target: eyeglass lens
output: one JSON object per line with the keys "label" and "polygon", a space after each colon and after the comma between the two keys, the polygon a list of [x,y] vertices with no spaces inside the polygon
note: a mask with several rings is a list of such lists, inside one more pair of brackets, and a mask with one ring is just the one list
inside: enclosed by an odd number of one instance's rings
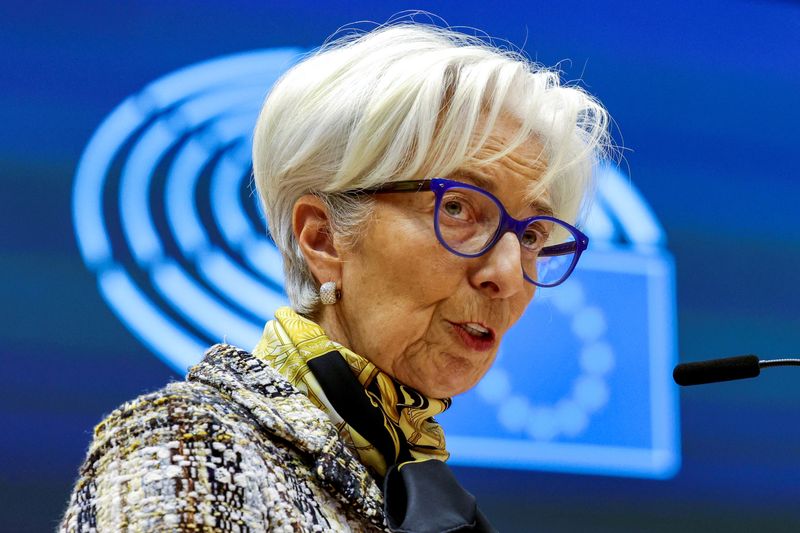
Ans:
{"label": "eyeglass lens", "polygon": [[[493,241],[502,221],[501,207],[490,197],[476,190],[456,186],[448,188],[443,194],[436,213],[438,233],[446,247],[457,253],[465,255],[480,255]],[[568,273],[576,252],[575,237],[567,227],[555,221],[540,219],[530,223],[519,237],[522,267],[527,277],[542,285],[558,284]]]}

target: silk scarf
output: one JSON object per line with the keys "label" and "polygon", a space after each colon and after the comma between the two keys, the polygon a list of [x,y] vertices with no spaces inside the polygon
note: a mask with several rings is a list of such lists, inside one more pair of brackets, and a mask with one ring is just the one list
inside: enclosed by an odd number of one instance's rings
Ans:
{"label": "silk scarf", "polygon": [[276,310],[275,318],[266,324],[261,339],[253,351],[255,356],[268,362],[305,395],[332,420],[346,444],[380,480],[388,470],[394,464],[434,459],[446,461],[450,454],[446,450],[443,430],[433,418],[450,407],[451,399],[430,399],[413,389],[399,383],[362,356],[329,339],[320,326],[286,307]]}

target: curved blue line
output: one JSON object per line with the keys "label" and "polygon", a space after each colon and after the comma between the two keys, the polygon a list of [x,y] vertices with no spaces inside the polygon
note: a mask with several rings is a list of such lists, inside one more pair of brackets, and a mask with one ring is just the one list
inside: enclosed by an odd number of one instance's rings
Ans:
{"label": "curved blue line", "polygon": [[285,276],[283,268],[283,261],[280,253],[275,246],[262,237],[253,237],[245,240],[242,245],[242,257],[251,269],[259,273],[268,279],[275,281],[279,286],[283,287],[285,283]]}
{"label": "curved blue line", "polygon": [[[190,258],[200,250],[206,249],[210,244],[198,213],[195,198],[195,184],[204,168],[213,157],[215,152],[237,137],[244,136],[240,127],[226,129],[233,133],[232,138],[225,138],[216,131],[205,131],[188,140],[178,151],[175,158],[168,171],[165,190],[165,199],[168,223],[184,255]],[[202,112],[195,110],[190,113],[194,127],[214,118],[213,114],[224,110],[224,106],[202,108]],[[247,122],[245,118],[236,115],[232,117],[218,117],[222,120],[234,120],[237,126]],[[183,114],[189,104],[178,109]],[[242,106],[236,106],[234,110],[240,110]]]}
{"label": "curved blue line", "polygon": [[133,148],[123,168],[120,183],[120,208],[122,228],[137,263],[144,267],[161,258],[163,251],[160,238],[152,220],[148,199],[149,185],[156,167],[164,154],[177,141],[177,137],[165,123],[162,118],[152,124],[144,133]]}
{"label": "curved blue line", "polygon": [[146,118],[139,110],[133,98],[128,98],[115,108],[94,133],[82,155],[77,168],[73,189],[72,211],[78,245],[84,261],[90,269],[94,270],[104,263],[111,260],[111,246],[104,222],[102,197],[107,173],[118,150]]}
{"label": "curved blue line", "polygon": [[270,289],[220,251],[215,249],[203,255],[198,262],[198,267],[206,280],[232,300],[246,309],[254,315],[266,320],[271,318],[277,308],[288,305],[288,300],[281,294]]}
{"label": "curved blue line", "polygon": [[231,248],[239,251],[245,261],[251,269],[282,287],[285,281],[281,256],[277,249],[261,234],[254,233],[252,225],[244,215],[245,209],[241,202],[239,191],[243,185],[241,181],[249,166],[249,151],[247,160],[239,151],[231,151],[221,158],[212,175],[211,182],[212,214],[224,238]]}
{"label": "curved blue line", "polygon": [[240,200],[240,191],[243,185],[242,178],[247,175],[250,161],[245,161],[232,154],[227,153],[220,158],[211,178],[210,182],[212,215],[226,241],[236,249],[240,248],[242,240],[249,234],[250,226],[244,214],[244,209]]}
{"label": "curved blue line", "polygon": [[165,200],[167,220],[180,249],[187,258],[193,258],[198,251],[210,248],[209,239],[204,231],[195,200],[195,184],[204,167],[212,156],[203,144],[194,139],[189,139],[179,150],[168,171],[165,192]]}
{"label": "curved blue line", "polygon": [[232,311],[200,286],[173,261],[168,259],[154,266],[151,272],[151,279],[154,286],[176,310],[196,326],[205,332],[216,342],[225,342],[246,347],[255,346],[260,337],[261,324],[253,324]]}
{"label": "curved blue line", "polygon": [[[215,92],[208,92],[196,95],[190,99],[184,101],[175,111],[185,123],[183,129],[193,129],[210,122],[229,115],[246,113],[252,117],[252,122],[249,126],[251,131],[259,111],[260,97],[263,92],[263,87],[246,87],[233,86],[221,88]],[[244,129],[241,134],[249,135],[250,131]]]}
{"label": "curved blue line", "polygon": [[303,51],[296,48],[280,48],[276,49],[257,50],[211,60],[184,68],[157,80],[146,87],[143,92],[160,107],[165,107],[190,95],[206,91],[211,88],[218,89],[227,85],[241,85],[241,80],[245,80],[249,83],[262,86],[265,94],[275,80],[298,60]]}
{"label": "curved blue line", "polygon": [[[247,109],[237,114],[233,114],[222,117],[210,124],[206,131],[209,138],[213,139],[213,142],[218,145],[226,145],[236,141],[246,144],[249,148],[258,113],[256,109]],[[247,152],[249,162],[249,149]]]}
{"label": "curved blue line", "polygon": [[[170,171],[167,184],[167,217],[179,246],[186,257],[195,261],[200,273],[206,281],[230,299],[243,307],[253,315],[265,318],[272,316],[276,308],[287,304],[284,297],[266,287],[262,283],[226,257],[217,249],[213,248],[202,227],[194,199],[194,189],[195,181],[201,170],[211,156],[200,143],[190,139],[181,149]],[[212,185],[212,197],[216,200],[223,194]],[[227,211],[232,216],[241,216],[234,208]],[[235,192],[236,180],[224,180],[233,183]]]}
{"label": "curved blue line", "polygon": [[199,362],[207,347],[204,342],[187,333],[178,325],[166,316],[147,299],[124,270],[117,265],[98,272],[98,284],[101,294],[117,316],[137,338],[163,361],[182,376],[190,366]]}

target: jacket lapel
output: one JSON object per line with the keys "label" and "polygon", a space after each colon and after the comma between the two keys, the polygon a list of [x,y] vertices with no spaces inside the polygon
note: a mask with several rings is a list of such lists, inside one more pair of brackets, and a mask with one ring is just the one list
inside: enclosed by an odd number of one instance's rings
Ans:
{"label": "jacket lapel", "polygon": [[201,363],[190,369],[187,379],[205,384],[223,392],[249,413],[263,431],[291,444],[300,452],[311,457],[315,465],[314,471],[321,485],[336,497],[344,508],[353,508],[377,527],[385,528],[382,493],[367,470],[345,447],[335,427],[324,412],[315,407],[309,399],[267,364],[248,352],[229,345],[217,344],[208,349]]}

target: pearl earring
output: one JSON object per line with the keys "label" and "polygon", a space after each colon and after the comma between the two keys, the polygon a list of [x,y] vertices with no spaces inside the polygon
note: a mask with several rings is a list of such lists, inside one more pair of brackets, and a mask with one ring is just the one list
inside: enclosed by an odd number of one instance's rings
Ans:
{"label": "pearl earring", "polygon": [[336,303],[341,296],[341,292],[336,286],[336,282],[332,281],[329,281],[324,283],[320,286],[319,293],[320,300],[322,304],[327,305],[332,305]]}

